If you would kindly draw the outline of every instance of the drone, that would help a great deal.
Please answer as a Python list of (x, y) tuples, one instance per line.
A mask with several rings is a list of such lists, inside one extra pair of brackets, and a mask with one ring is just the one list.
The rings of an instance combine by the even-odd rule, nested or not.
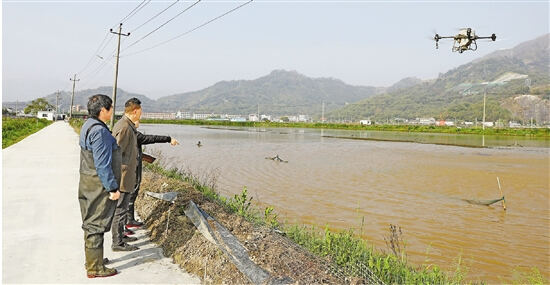
[(435, 40), (436, 44), (436, 49), (438, 49), (438, 43), (440, 39), (452, 38), (454, 41), (452, 49), (452, 52), (457, 52), (462, 53), (465, 51), (469, 50), (473, 51), (477, 50), (477, 45), (476, 40), (481, 39), (490, 39), (495, 42), (497, 36), (493, 33), (491, 36), (485, 37), (481, 37), (476, 35), (474, 30), (470, 28), (462, 28), (457, 35), (453, 36), (441, 36), (436, 33), (433, 39)]

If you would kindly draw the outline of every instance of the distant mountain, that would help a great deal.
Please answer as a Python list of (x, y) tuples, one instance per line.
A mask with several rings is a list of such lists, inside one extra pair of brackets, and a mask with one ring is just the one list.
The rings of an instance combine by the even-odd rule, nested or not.
[[(116, 111), (123, 111), (125, 102), (129, 99), (134, 97), (139, 99), (142, 103), (145, 112), (152, 112), (157, 111), (156, 102), (144, 95), (140, 94), (130, 93), (118, 88), (117, 91), (117, 98)], [(104, 94), (110, 97), (112, 96), (112, 87), (105, 86), (93, 89), (87, 89), (75, 92), (74, 105), (81, 105), (82, 108), (86, 109), (87, 102), (89, 97), (96, 94)], [(65, 112), (70, 108), (71, 100), (71, 92), (67, 91), (61, 91), (58, 98), (59, 110)], [(53, 93), (45, 96), (44, 98), (55, 107), (57, 94)], [(7, 107), (14, 108), (16, 102), (2, 102), (3, 107)], [(20, 110), (24, 108), (30, 101), (28, 102), (18, 102), (18, 109)]]
[[(386, 93), (373, 96), (329, 113), (328, 118), (346, 117), (356, 119), (368, 118), (384, 120), (398, 117), (402, 118), (433, 117), (446, 119), (481, 120), (483, 107), (483, 94), (487, 91), (486, 119), (491, 121), (503, 119), (527, 120), (531, 113), (536, 113), (536, 121), (549, 121), (548, 112), (548, 101), (550, 94), (550, 75), (549, 68), (550, 60), (549, 45), (550, 33), (532, 40), (525, 42), (511, 49), (498, 51), (466, 64), (453, 69), (439, 76), (436, 80), (426, 81), (404, 89), (393, 90), (388, 88)], [(517, 100), (513, 99), (528, 93), (539, 100)], [(538, 111), (524, 112), (517, 112), (522, 108), (530, 108)], [(530, 106), (525, 102), (534, 102)], [(518, 107), (519, 101), (523, 107)]]
[(396, 91), (400, 89), (408, 88), (416, 85), (422, 83), (422, 80), (418, 78), (414, 77), (408, 77), (400, 80), (384, 90), (384, 93), (389, 92), (387, 93)]
[[(355, 102), (386, 91), (384, 87), (370, 87), (349, 85), (340, 80), (331, 78), (310, 78), (295, 71), (276, 70), (267, 75), (253, 80), (222, 81), (202, 90), (162, 97), (157, 100), (152, 100), (144, 95), (127, 92), (119, 88), (117, 92), (117, 111), (123, 110), (123, 102), (132, 97), (136, 97), (142, 101), (145, 112), (175, 112), (181, 110), (195, 112), (230, 114), (240, 114), (245, 115), (257, 112), (259, 106), (262, 114), (285, 115), (300, 114), (321, 115), (323, 102), (325, 102), (325, 111), (328, 112), (344, 106), (349, 103)], [(83, 90), (75, 93), (74, 104), (85, 107), (89, 96), (100, 93), (108, 95), (112, 95), (112, 87), (99, 87), (101, 88)], [(67, 110), (70, 105), (70, 92), (60, 92), (59, 102), (61, 110)], [(45, 98), (55, 106), (56, 94), (49, 94)], [(3, 102), (3, 106), (11, 108), (14, 102)], [(21, 109), (24, 103), (19, 102), (19, 109)], [(405, 86), (408, 83), (400, 83)]]
[(223, 81), (203, 90), (164, 97), (157, 100), (158, 108), (169, 111), (182, 110), (187, 110), (195, 112), (206, 112), (236, 114), (243, 114), (256, 113), (259, 107), (261, 113), (280, 115), (291, 114), (307, 114), (312, 115), (321, 113), (323, 101), (325, 104), (325, 108), (327, 112), (379, 93), (385, 89), (374, 87), (352, 86), (337, 79), (329, 78), (310, 78), (295, 71), (275, 70), (268, 75), (254, 80)]

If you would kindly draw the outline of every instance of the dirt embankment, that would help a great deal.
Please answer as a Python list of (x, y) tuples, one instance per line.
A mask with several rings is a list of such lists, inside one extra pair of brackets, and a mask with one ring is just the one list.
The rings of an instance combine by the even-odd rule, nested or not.
[[(209, 201), (189, 184), (179, 180), (165, 177), (149, 171), (144, 171), (141, 189), (136, 204), (136, 209), (151, 235), (151, 239), (162, 247), (166, 256), (172, 257), (174, 262), (178, 264), (187, 271), (200, 277), (204, 283), (212, 283), (249, 284), (250, 282), (224, 254), (217, 246), (206, 240), (185, 215), (183, 211), (189, 200), (193, 200), (196, 204), (230, 231), (248, 251), (250, 258), (259, 266), (271, 274), (272, 278), (283, 278), (288, 277), (298, 284), (341, 283), (348, 283), (332, 273), (328, 262), (311, 254), (285, 237), (267, 227), (255, 225), (235, 214), (231, 213), (219, 204)], [(180, 192), (174, 204), (159, 200), (144, 194), (148, 191), (155, 192)]]

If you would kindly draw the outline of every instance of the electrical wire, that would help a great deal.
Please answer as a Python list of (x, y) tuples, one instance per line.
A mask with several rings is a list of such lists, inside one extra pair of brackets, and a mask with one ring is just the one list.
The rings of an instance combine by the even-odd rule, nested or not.
[[(102, 54), (104, 50), (112, 40), (113, 38), (112, 34), (108, 31), (107, 32), (105, 36), (94, 53), (92, 55), (86, 64), (77, 74), (80, 75), (90, 67), (96, 56), (98, 56)], [(151, 0), (143, 0), (139, 5), (132, 10), (131, 9), (130, 13), (120, 20), (119, 23), (124, 23), (122, 22), (126, 21), (132, 17), (140, 10), (148, 4), (149, 4)], [(111, 34), (111, 38), (106, 43), (106, 41), (110, 34)], [(113, 30), (116, 26), (116, 23), (112, 28)]]
[(109, 61), (111, 61), (109, 58), (108, 60), (104, 60), (99, 67), (94, 70), (94, 72), (87, 80), (82, 86), (81, 89), (83, 89), (92, 85), (92, 83), (94, 83), (98, 80), (94, 80), (100, 72), (101, 71), (103, 70)]
[(186, 8), (182, 11), (171, 18), (167, 21), (162, 24), (147, 34), (134, 42), (125, 48), (126, 49), (131, 47), (132, 46), (133, 46), (150, 35), (157, 31), (164, 26), (193, 7), (198, 4), (201, 0), (197, 0), (196, 2)]
[[(125, 17), (119, 21), (119, 23), (123, 23), (128, 20), (132, 17), (140, 10), (152, 1), (150, 0), (144, 0), (135, 8)], [(115, 24), (115, 26), (113, 28), (117, 26)]]
[(90, 58), (88, 62), (86, 64), (81, 70), (76, 73), (79, 74), (80, 74), (86, 70), (90, 65), (93, 61), (94, 58), (98, 51), (102, 46), (109, 35), (109, 33), (107, 32), (104, 38), (98, 47), (95, 52)]
[(90, 73), (84, 76), (81, 76), (81, 79), (84, 80), (90, 80), (96, 77), (99, 73), (99, 72), (103, 70), (108, 62), (112, 61), (115, 56), (117, 50), (116, 48), (106, 57), (101, 57), (98, 55), (97, 55), (102, 61), (98, 67)]
[(176, 0), (176, 1), (158, 13), (145, 22), (141, 24), (141, 25), (130, 31), (130, 33), (134, 33), (137, 30), (151, 21), (160, 15), (173, 6), (179, 2), (181, 0)]
[(101, 50), (102, 51), (97, 52), (94, 56), (100, 56), (111, 41), (115, 38), (114, 34), (110, 33), (111, 34), (111, 38), (109, 40)]
[[(124, 54), (119, 57), (125, 57), (141, 53), (152, 49), (165, 44), (179, 38), (191, 33), (192, 32), (207, 25), (212, 22), (219, 19), (252, 2), (254, 0), (249, 0), (249, 1), (242, 4), (216, 17), (200, 25), (174, 37), (155, 45), (145, 49), (137, 51), (133, 53), (125, 54)], [(130, 47), (129, 45), (126, 49)]]

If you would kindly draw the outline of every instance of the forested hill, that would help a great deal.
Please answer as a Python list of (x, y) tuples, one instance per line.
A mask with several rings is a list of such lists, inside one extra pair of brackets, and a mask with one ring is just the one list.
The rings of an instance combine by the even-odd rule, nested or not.
[[(549, 106), (548, 101), (550, 93), (549, 52), (549, 43), (550, 33), (521, 44), (511, 49), (498, 51), (442, 74), (437, 79), (420, 83), (412, 87), (389, 92), (368, 98), (329, 113), (327, 117), (338, 118), (342, 117), (357, 119), (370, 118), (380, 120), (395, 118), (403, 118), (432, 117), (446, 119), (481, 120), (483, 110), (483, 93), (487, 91), (487, 120), (509, 119), (522, 120), (533, 116), (539, 121), (547, 120)], [(525, 94), (533, 95), (526, 98)]]
[(294, 71), (276, 70), (267, 75), (253, 80), (222, 81), (202, 90), (163, 97), (157, 100), (158, 108), (165, 110), (189, 110), (197, 112), (206, 112), (236, 114), (243, 114), (256, 113), (259, 107), (261, 113), (278, 115), (299, 114), (312, 114), (321, 113), (323, 101), (325, 104), (325, 109), (329, 111), (343, 106), (348, 103), (356, 102), (383, 91), (385, 88), (357, 86), (349, 85), (340, 80), (331, 78), (311, 78)]
[[(246, 115), (252, 113), (256, 113), (259, 106), (261, 114), (284, 115), (304, 114), (313, 115), (321, 113), (323, 101), (327, 112), (386, 91), (385, 87), (354, 86), (333, 78), (311, 78), (295, 71), (275, 70), (268, 75), (252, 80), (221, 81), (207, 88), (197, 91), (177, 94), (153, 100), (142, 94), (131, 93), (119, 88), (117, 92), (117, 111), (121, 111), (126, 100), (132, 97), (138, 97), (143, 103), (144, 112), (168, 112), (185, 111), (205, 113), (238, 114)], [(75, 93), (74, 104), (85, 106), (89, 96), (100, 93), (112, 96), (112, 87), (105, 86), (93, 89), (80, 90)], [(70, 92), (62, 91), (59, 97), (60, 110), (66, 110), (70, 104)], [(400, 88), (409, 86), (418, 79), (408, 78), (389, 88)], [(56, 94), (50, 94), (44, 97), (53, 105), (56, 101)], [(10, 102), (2, 102), (6, 106), (10, 106)], [(26, 103), (19, 102), (20, 106)]]

